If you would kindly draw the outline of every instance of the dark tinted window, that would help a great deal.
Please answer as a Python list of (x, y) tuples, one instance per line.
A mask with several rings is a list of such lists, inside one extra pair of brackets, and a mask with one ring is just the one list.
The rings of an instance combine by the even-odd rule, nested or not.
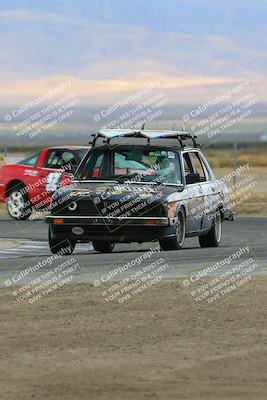
[(194, 170), (191, 159), (190, 158), (189, 153), (184, 153), (183, 156), (183, 160), (185, 173), (185, 177), (189, 175), (189, 174), (194, 172)]
[(194, 166), (195, 172), (199, 173), (201, 181), (203, 182), (207, 180), (207, 179), (204, 167), (200, 158), (197, 152), (191, 152), (190, 155), (192, 161)]

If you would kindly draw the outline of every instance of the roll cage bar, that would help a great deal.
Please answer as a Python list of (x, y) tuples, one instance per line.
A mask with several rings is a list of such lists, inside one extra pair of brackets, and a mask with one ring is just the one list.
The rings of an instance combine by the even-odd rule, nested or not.
[(182, 148), (186, 147), (186, 140), (192, 140), (194, 147), (200, 147), (196, 141), (197, 136), (185, 131), (178, 131), (158, 130), (120, 129), (102, 129), (96, 133), (91, 135), (92, 139), (88, 143), (94, 148), (98, 139), (103, 139), (103, 143), (109, 144), (112, 140), (120, 137), (135, 138), (147, 138), (147, 144), (149, 145), (152, 139), (177, 139), (181, 147)]

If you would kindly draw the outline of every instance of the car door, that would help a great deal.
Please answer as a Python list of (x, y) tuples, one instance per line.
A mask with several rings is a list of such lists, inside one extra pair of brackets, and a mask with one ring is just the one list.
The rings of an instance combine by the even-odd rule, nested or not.
[(36, 168), (35, 188), (35, 192), (32, 196), (32, 202), (37, 208), (41, 208), (48, 207), (50, 203), (51, 198), (51, 194), (57, 189), (59, 180), (62, 173), (63, 167), (69, 158), (73, 157), (73, 153), (67, 150), (65, 151), (72, 154), (66, 159), (63, 157), (64, 153), (64, 149), (58, 149), (54, 148), (48, 149), (44, 159), (42, 163)]
[(32, 184), (29, 192), (30, 194), (32, 206), (33, 205), (38, 208), (42, 208), (48, 206), (50, 203), (50, 197), (47, 190), (46, 186), (47, 182), (47, 177), (53, 170), (44, 168), (43, 162), (43, 158), (47, 156), (47, 150), (45, 149), (40, 152), (40, 155), (36, 161), (34, 169), (34, 176), (32, 179)]
[(42, 157), (45, 150), (42, 150), (37, 153), (33, 154), (17, 163), (14, 167), (15, 167), (16, 178), (23, 182), (26, 191), (29, 199), (32, 205), (37, 206), (41, 203), (43, 207), (47, 204), (42, 204), (44, 199), (49, 205), (50, 199), (49, 197), (48, 199), (45, 189), (46, 178), (47, 172), (43, 170), (42, 163)]
[(63, 171), (74, 171), (78, 164), (78, 160), (75, 154), (71, 150), (65, 149), (49, 149), (44, 164), (44, 169), (47, 173), (46, 184), (46, 192), (50, 193), (54, 192), (57, 188), (60, 177)]
[(221, 190), (218, 184), (206, 159), (202, 153), (199, 150), (196, 157), (197, 157), (199, 161), (199, 165), (203, 172), (201, 179), (200, 185), (202, 189), (203, 197), (203, 205), (202, 228), (204, 230), (210, 228), (212, 224), (214, 212), (216, 211), (220, 202), (220, 194)]
[[(187, 207), (187, 214), (186, 229), (187, 233), (198, 232), (201, 228), (201, 216), (200, 216), (203, 205), (203, 194), (201, 189), (200, 182), (190, 184), (186, 182), (185, 184), (184, 195)], [(186, 179), (189, 174), (198, 172), (195, 165), (194, 160), (194, 155), (192, 151), (184, 151), (182, 155), (183, 163), (184, 175)]]
[(42, 183), (41, 179), (42, 175), (40, 173), (42, 169), (37, 166), (38, 160), (41, 155), (40, 151), (37, 153), (33, 154), (25, 159), (19, 162), (17, 165), (22, 167), (22, 173), (23, 175), (22, 180), (25, 185), (27, 189), (28, 196), (32, 204), (34, 205), (38, 202), (39, 198), (38, 196), (40, 191), (40, 187), (42, 187)]

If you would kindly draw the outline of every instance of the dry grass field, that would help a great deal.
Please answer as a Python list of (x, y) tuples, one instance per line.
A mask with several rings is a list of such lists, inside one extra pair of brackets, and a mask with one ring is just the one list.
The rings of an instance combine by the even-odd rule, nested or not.
[[(237, 161), (239, 165), (243, 165), (248, 163), (252, 167), (262, 167), (267, 169), (267, 148), (262, 148), (253, 148), (241, 149), (237, 151)], [(232, 149), (203, 149), (210, 163), (213, 168), (228, 168), (233, 165), (233, 153)]]
[[(249, 198), (244, 201), (242, 201), (239, 205), (234, 207), (234, 211), (235, 211), (237, 215), (258, 216), (267, 216), (267, 167), (251, 167), (249, 170), (241, 174), (237, 179), (237, 183), (242, 181), (251, 176), (253, 177), (251, 181), (256, 183), (252, 190), (248, 190), (248, 194)], [(222, 178), (231, 173), (234, 170), (231, 168), (214, 168), (214, 173), (218, 178)], [(226, 185), (230, 188), (233, 184), (233, 179)]]

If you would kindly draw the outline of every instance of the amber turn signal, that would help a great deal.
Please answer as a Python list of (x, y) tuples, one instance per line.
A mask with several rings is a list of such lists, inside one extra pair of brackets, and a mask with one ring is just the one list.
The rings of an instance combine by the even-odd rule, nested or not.
[(157, 224), (157, 221), (155, 220), (145, 220), (145, 224), (149, 225), (153, 225)]
[(53, 222), (55, 224), (59, 224), (57, 225), (64, 224), (64, 219), (54, 219)]

